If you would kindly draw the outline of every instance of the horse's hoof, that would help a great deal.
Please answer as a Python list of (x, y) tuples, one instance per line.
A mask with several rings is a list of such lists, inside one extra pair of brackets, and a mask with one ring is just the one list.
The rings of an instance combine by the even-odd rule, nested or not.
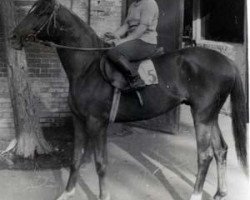
[(192, 194), (191, 198), (189, 199), (192, 200), (202, 200), (202, 194)]
[(62, 195), (55, 200), (68, 200), (73, 197), (75, 193), (75, 189), (71, 190), (70, 192), (64, 191)]
[(111, 197), (109, 193), (105, 195), (102, 195), (102, 196), (97, 199), (99, 200), (111, 200)]
[(214, 200), (226, 200), (226, 193), (222, 192), (224, 193), (221, 193), (217, 192), (214, 197)]

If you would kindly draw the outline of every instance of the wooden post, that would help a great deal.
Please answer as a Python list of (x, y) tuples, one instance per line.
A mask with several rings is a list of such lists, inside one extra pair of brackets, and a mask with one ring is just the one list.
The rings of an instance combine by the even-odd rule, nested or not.
[(50, 145), (46, 141), (43, 136), (41, 128), (39, 122), (39, 118), (36, 112), (36, 102), (31, 89), (28, 78), (26, 56), (24, 51), (17, 51), (11, 48), (10, 42), (8, 38), (15, 26), (15, 9), (13, 0), (0, 0), (0, 14), (3, 20), (5, 41), (5, 48), (6, 58), (8, 69), (8, 76), (9, 88), (13, 112), (15, 128), (16, 136), (16, 142), (11, 144), (14, 144), (13, 149), (17, 155), (24, 157), (29, 157), (33, 158), (36, 152), (40, 154), (48, 153), (51, 149)]

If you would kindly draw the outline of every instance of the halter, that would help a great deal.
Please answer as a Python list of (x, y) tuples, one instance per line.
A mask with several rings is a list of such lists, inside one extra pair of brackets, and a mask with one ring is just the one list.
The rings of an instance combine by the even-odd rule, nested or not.
[[(43, 45), (56, 48), (73, 50), (80, 51), (106, 51), (110, 49), (111, 49), (111, 47), (105, 48), (86, 48), (74, 47), (62, 45), (56, 44), (53, 42), (47, 41), (43, 41), (36, 38), (47, 25), (47, 30), (48, 36), (50, 31), (50, 26), (53, 20), (53, 28), (57, 28), (56, 19), (57, 13), (61, 5), (60, 4), (56, 2), (54, 6), (53, 10), (49, 17), (41, 26), (35, 33), (32, 33), (26, 36), (24, 39), (27, 42), (43, 44)], [(35, 6), (33, 6), (29, 12), (31, 12), (34, 7)]]

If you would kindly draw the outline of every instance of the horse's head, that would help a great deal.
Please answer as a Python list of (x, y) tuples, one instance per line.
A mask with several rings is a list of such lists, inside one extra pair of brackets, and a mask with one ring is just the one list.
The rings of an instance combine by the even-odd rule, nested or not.
[(14, 30), (11, 39), (12, 44), (13, 48), (17, 49), (18, 50), (22, 49), (24, 42), (27, 41), (33, 40), (37, 38), (41, 39), (46, 39), (50, 37), (50, 33), (52, 28), (56, 26), (56, 17), (57, 11), (59, 7), (59, 3), (55, 0), (38, 0), (32, 7), (25, 18), (24, 18)]

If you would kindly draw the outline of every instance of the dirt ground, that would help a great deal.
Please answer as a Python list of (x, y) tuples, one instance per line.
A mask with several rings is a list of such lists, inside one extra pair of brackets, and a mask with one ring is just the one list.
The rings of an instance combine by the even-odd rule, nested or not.
[[(107, 175), (108, 179), (108, 186), (113, 200), (188, 200), (191, 194), (197, 172), (196, 157), (196, 144), (193, 127), (189, 116), (182, 117), (182, 123), (179, 135), (169, 135), (137, 128), (115, 128), (110, 129), (108, 144), (109, 164)], [(72, 128), (64, 129), (49, 129), (45, 130), (47, 136), (57, 151), (50, 155), (44, 156), (38, 156), (35, 161), (25, 160), (15, 157), (13, 166), (9, 166), (1, 159), (0, 166), (0, 200), (53, 200), (64, 190), (68, 176), (68, 166), (71, 160), (72, 144)], [(248, 194), (249, 186), (248, 181), (238, 163), (235, 154), (231, 129), (231, 122), (229, 117), (221, 116), (220, 121), (224, 135), (229, 146), (228, 161), (228, 184), (229, 192), (227, 200), (246, 200), (250, 199)], [(98, 188), (97, 178), (93, 162), (90, 162), (81, 168), (75, 196), (72, 200), (97, 200)], [(211, 200), (216, 191), (216, 166), (213, 160), (209, 170), (204, 189), (203, 200)]]

